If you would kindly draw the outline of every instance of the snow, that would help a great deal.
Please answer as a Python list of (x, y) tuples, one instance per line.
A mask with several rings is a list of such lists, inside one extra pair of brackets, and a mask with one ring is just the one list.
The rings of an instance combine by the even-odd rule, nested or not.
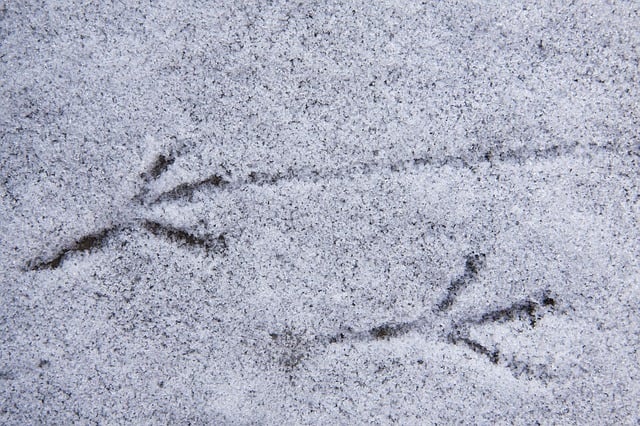
[(0, 195), (0, 424), (119, 423), (234, 424), (633, 423), (640, 419), (639, 348), (640, 254), (638, 87), (639, 12), (630, 4), (541, 4), (384, 2), (380, 3), (219, 3), (215, 8), (197, 3), (101, 4), (20, 2), (1, 6)]

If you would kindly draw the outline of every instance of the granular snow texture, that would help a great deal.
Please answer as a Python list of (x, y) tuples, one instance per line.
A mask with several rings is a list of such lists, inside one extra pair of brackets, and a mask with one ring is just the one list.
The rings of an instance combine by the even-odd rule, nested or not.
[(638, 2), (261, 2), (133, 2), (17, 1), (0, 3), (0, 424), (567, 424), (637, 424), (640, 420), (640, 9)]

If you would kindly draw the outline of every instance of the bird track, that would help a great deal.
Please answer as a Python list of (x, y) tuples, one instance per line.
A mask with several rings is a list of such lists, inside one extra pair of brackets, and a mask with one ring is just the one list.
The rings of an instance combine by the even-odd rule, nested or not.
[[(267, 173), (251, 172), (244, 178), (232, 179), (228, 172), (224, 174), (213, 174), (201, 180), (183, 183), (153, 195), (150, 188), (171, 166), (178, 157), (179, 152), (158, 155), (155, 161), (141, 177), (143, 182), (141, 190), (131, 201), (133, 206), (151, 207), (157, 204), (179, 200), (191, 200), (195, 191), (214, 190), (232, 190), (249, 185), (275, 185), (284, 181), (317, 181), (334, 178), (351, 178), (358, 175), (384, 172), (401, 172), (415, 168), (448, 166), (466, 168), (476, 167), (481, 161), (492, 165), (495, 161), (522, 164), (529, 160), (539, 160), (557, 156), (574, 154), (577, 145), (567, 146), (555, 146), (545, 149), (524, 149), (518, 152), (510, 151), (496, 154), (490, 151), (478, 153), (468, 157), (423, 157), (391, 163), (357, 163), (342, 168), (317, 170), (312, 168), (290, 169), (284, 173)], [(317, 335), (309, 339), (294, 334), (289, 330), (279, 333), (270, 333), (273, 341), (288, 348), (288, 355), (281, 357), (281, 364), (292, 371), (305, 357), (311, 344), (332, 345), (336, 344), (395, 339), (412, 332), (431, 334), (434, 328), (433, 318), (442, 319), (455, 306), (458, 297), (470, 283), (476, 281), (485, 261), (485, 254), (474, 253), (465, 257), (464, 272), (450, 282), (441, 300), (431, 310), (434, 315), (421, 317), (410, 321), (379, 324), (367, 330), (358, 331), (348, 327), (332, 335)], [(492, 364), (508, 369), (516, 377), (526, 376), (546, 382), (552, 377), (545, 365), (533, 365), (503, 355), (497, 347), (488, 347), (472, 339), (469, 332), (470, 326), (482, 326), (488, 324), (521, 321), (533, 328), (544, 315), (555, 312), (556, 300), (546, 292), (540, 295), (494, 310), (487, 311), (476, 317), (468, 317), (452, 322), (436, 335), (439, 340), (452, 345), (461, 346), (482, 357)], [(28, 262), (25, 269), (32, 271), (53, 270), (61, 267), (67, 259), (75, 253), (92, 252), (105, 246), (111, 238), (125, 230), (142, 230), (179, 246), (189, 247), (211, 254), (225, 255), (228, 248), (226, 232), (216, 235), (198, 235), (187, 230), (146, 218), (132, 220), (124, 220), (82, 237), (66, 245), (52, 256), (33, 259)]]
[[(262, 186), (267, 185), (275, 185), (282, 182), (316, 182), (329, 179), (347, 179), (361, 175), (380, 173), (387, 171), (395, 173), (428, 167), (438, 168), (446, 166), (470, 169), (482, 163), (493, 164), (497, 162), (523, 164), (529, 160), (540, 160), (565, 155), (575, 154), (578, 144), (564, 146), (556, 145), (546, 148), (523, 148), (518, 151), (512, 150), (496, 153), (491, 150), (485, 151), (478, 151), (465, 156), (445, 156), (441, 157), (425, 156), (392, 162), (357, 162), (336, 168), (316, 169), (312, 167), (290, 168), (282, 172), (269, 173), (253, 171), (248, 173), (245, 177), (233, 178), (228, 173), (215, 173), (200, 180), (184, 183), (154, 195), (150, 195), (148, 190), (143, 190), (136, 200), (141, 203), (151, 205), (185, 199), (190, 200), (195, 192), (215, 189), (222, 190), (233, 190), (250, 185)], [(177, 159), (171, 155), (165, 156), (161, 154), (147, 175), (157, 178)]]
[[(184, 152), (185, 146), (170, 153), (158, 155), (155, 160), (141, 176), (143, 184), (138, 194), (131, 199), (131, 207), (136, 208), (140, 205), (147, 208), (160, 203), (182, 200), (191, 200), (195, 191), (216, 190), (232, 190), (249, 186), (277, 185), (281, 182), (296, 181), (317, 181), (335, 178), (349, 179), (359, 175), (365, 175), (387, 171), (396, 173), (418, 168), (449, 166), (463, 168), (472, 168), (483, 162), (491, 164), (497, 161), (521, 164), (533, 159), (539, 160), (557, 156), (574, 154), (578, 146), (575, 144), (566, 146), (555, 145), (544, 149), (524, 148), (519, 151), (510, 151), (495, 153), (491, 150), (466, 156), (446, 156), (441, 158), (426, 156), (389, 163), (354, 163), (340, 168), (319, 170), (308, 167), (295, 170), (291, 168), (284, 173), (249, 172), (245, 178), (232, 179), (228, 172), (213, 174), (203, 179), (179, 184), (158, 194), (151, 194), (151, 185), (159, 179)], [(121, 231), (129, 229), (142, 229), (176, 244), (202, 248), (208, 253), (213, 246), (219, 248), (218, 252), (227, 250), (226, 244), (212, 244), (213, 240), (225, 241), (224, 233), (217, 236), (198, 236), (185, 229), (181, 229), (144, 219), (121, 220), (110, 226), (81, 237), (67, 244), (54, 255), (47, 258), (40, 257), (27, 262), (26, 270), (56, 269), (73, 253), (88, 252), (103, 247), (107, 241)], [(443, 304), (450, 303), (444, 299)]]
[(338, 344), (348, 344), (378, 341), (388, 341), (413, 333), (436, 339), (444, 343), (463, 347), (485, 359), (492, 364), (507, 369), (517, 378), (524, 377), (546, 383), (553, 377), (548, 365), (533, 364), (501, 353), (497, 346), (486, 346), (470, 337), (470, 326), (482, 326), (493, 324), (520, 322), (533, 330), (544, 316), (556, 312), (557, 301), (548, 291), (494, 310), (489, 310), (475, 316), (466, 316), (459, 320), (452, 321), (442, 329), (437, 326), (455, 304), (458, 296), (465, 287), (477, 279), (480, 270), (484, 264), (485, 255), (473, 253), (465, 258), (465, 269), (463, 274), (453, 279), (440, 303), (431, 309), (431, 315), (426, 315), (409, 321), (384, 323), (365, 330), (355, 330), (351, 327), (346, 327), (333, 335), (315, 335), (306, 339), (288, 329), (281, 333), (270, 333), (271, 338), (288, 347), (288, 353), (280, 358), (280, 362), (289, 374), (305, 358), (315, 344), (323, 346)]

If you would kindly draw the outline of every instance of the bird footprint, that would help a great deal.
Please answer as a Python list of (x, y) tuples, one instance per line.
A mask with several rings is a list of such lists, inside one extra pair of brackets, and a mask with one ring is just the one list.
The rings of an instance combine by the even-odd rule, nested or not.
[[(495, 310), (489, 310), (477, 316), (469, 316), (455, 321), (451, 320), (450, 312), (457, 302), (458, 297), (469, 285), (477, 280), (487, 258), (483, 253), (471, 253), (464, 258), (464, 272), (450, 282), (443, 297), (431, 310), (431, 314), (408, 322), (388, 323), (380, 324), (368, 330), (360, 331), (347, 327), (331, 335), (316, 335), (309, 341), (293, 334), (291, 330), (270, 334), (276, 344), (284, 342), (296, 349), (291, 354), (281, 357), (289, 370), (301, 363), (308, 346), (314, 344), (328, 345), (357, 341), (390, 340), (411, 332), (434, 333), (433, 318), (449, 320), (449, 325), (438, 333), (437, 338), (445, 343), (463, 347), (483, 357), (490, 363), (510, 370), (515, 377), (527, 377), (547, 381), (552, 377), (546, 365), (534, 365), (502, 354), (497, 345), (483, 344), (471, 337), (471, 329), (496, 324), (519, 322), (533, 329), (545, 315), (556, 312), (557, 300), (546, 292)], [(176, 200), (190, 200), (196, 191), (211, 189), (232, 189), (246, 185), (271, 185), (283, 180), (315, 180), (336, 176), (347, 177), (354, 173), (371, 173), (372, 169), (385, 168), (399, 173), (409, 167), (423, 167), (431, 163), (429, 159), (418, 159), (386, 165), (359, 165), (353, 169), (333, 171), (297, 170), (290, 169), (287, 173), (268, 174), (252, 172), (246, 178), (233, 180), (229, 173), (211, 175), (195, 182), (183, 183), (160, 192), (150, 191), (152, 187), (181, 154), (180, 149), (158, 155), (141, 176), (142, 184), (139, 193), (130, 201), (132, 210), (144, 212), (155, 205)], [(117, 234), (127, 230), (141, 230), (178, 246), (195, 249), (207, 254), (226, 255), (228, 248), (227, 231), (214, 235), (202, 235), (147, 217), (116, 220), (112, 225), (80, 238), (66, 245), (52, 256), (36, 258), (28, 262), (25, 269), (33, 271), (49, 270), (62, 267), (65, 261), (75, 253), (92, 252), (103, 247)]]

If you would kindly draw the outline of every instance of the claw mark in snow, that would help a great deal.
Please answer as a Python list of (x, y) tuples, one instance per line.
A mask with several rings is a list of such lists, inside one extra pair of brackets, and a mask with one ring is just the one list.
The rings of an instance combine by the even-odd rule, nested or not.
[(447, 293), (443, 300), (437, 306), (438, 310), (445, 311), (451, 308), (460, 292), (476, 279), (478, 274), (479, 269), (484, 265), (485, 254), (472, 254), (466, 257), (465, 270), (463, 275), (453, 280), (447, 290)]
[(86, 252), (103, 247), (107, 240), (114, 234), (120, 230), (119, 226), (108, 227), (96, 233), (87, 235), (69, 245), (61, 250), (51, 258), (47, 260), (36, 259), (29, 262), (27, 269), (32, 270), (54, 269), (59, 267), (69, 254), (76, 252)]
[(438, 303), (434, 308), (435, 318), (421, 317), (411, 321), (382, 323), (367, 330), (355, 330), (351, 327), (347, 327), (332, 335), (318, 335), (313, 338), (316, 344), (323, 346), (329, 345), (361, 342), (388, 341), (410, 333), (429, 335), (445, 343), (463, 347), (484, 358), (492, 364), (509, 370), (516, 377), (524, 376), (546, 382), (552, 378), (546, 365), (535, 365), (501, 354), (499, 347), (490, 347), (472, 339), (469, 334), (469, 327), (520, 321), (534, 328), (543, 316), (555, 310), (556, 300), (546, 292), (540, 296), (516, 302), (507, 307), (488, 311), (477, 316), (470, 316), (451, 323), (442, 330), (436, 326), (437, 319), (445, 315), (455, 304), (457, 296), (471, 281), (476, 279), (480, 270), (484, 265), (484, 254), (471, 254), (465, 257), (465, 269), (464, 274), (452, 281), (442, 302)]

